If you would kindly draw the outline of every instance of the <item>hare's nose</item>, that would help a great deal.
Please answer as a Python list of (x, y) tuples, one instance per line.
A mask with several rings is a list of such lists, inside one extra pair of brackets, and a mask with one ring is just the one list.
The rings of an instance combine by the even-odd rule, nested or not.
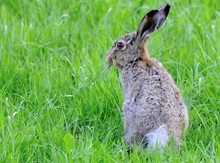
[(113, 60), (111, 56), (109, 55), (107, 55), (106, 60), (108, 64), (112, 65), (113, 64)]

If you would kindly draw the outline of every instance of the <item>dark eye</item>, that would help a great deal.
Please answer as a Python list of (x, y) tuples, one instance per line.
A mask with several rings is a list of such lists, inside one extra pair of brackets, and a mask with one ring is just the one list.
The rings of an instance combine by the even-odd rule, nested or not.
[(116, 45), (118, 49), (123, 49), (124, 47), (124, 43), (120, 42), (119, 43), (118, 41)]

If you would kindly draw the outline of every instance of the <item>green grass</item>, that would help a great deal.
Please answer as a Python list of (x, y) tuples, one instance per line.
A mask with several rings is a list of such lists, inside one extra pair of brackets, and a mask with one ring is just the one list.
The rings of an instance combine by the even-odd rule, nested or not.
[[(100, 0), (83, 0), (77, 1), (45, 0), (1, 0), (0, 5), (0, 135), (0, 162), (146, 162), (146, 157), (149, 162), (220, 162), (220, 125), (219, 121), (220, 113), (220, 44), (220, 3), (216, 0), (197, 0), (149, 1), (145, 0), (127, 1), (108, 0), (104, 2)], [(123, 99), (121, 87), (118, 77), (119, 71), (113, 68), (108, 71), (84, 90), (80, 90), (91, 81), (106, 68), (105, 56), (113, 41), (127, 33), (135, 30), (145, 13), (168, 2), (172, 5), (170, 16), (163, 29), (153, 35), (149, 42), (148, 46), (151, 56), (161, 61), (174, 78), (188, 106), (190, 117), (190, 127), (184, 139), (184, 145), (181, 150), (165, 149), (163, 153), (141, 150), (136, 147), (132, 155), (128, 156), (126, 152), (126, 146), (123, 141), (123, 123), (121, 106)]]

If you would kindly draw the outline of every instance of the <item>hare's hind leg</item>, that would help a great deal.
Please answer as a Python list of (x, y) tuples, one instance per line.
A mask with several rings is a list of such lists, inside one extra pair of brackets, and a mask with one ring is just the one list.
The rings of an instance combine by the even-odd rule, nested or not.
[(169, 139), (167, 128), (166, 124), (162, 124), (164, 125), (159, 126), (157, 129), (153, 130), (150, 132), (146, 134), (146, 138), (148, 143), (147, 146), (148, 147), (152, 148), (153, 149), (164, 147), (167, 143)]

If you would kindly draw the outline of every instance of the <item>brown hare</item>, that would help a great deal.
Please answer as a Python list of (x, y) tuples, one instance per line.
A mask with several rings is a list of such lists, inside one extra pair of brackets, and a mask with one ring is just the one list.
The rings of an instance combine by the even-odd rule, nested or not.
[(124, 125), (124, 139), (127, 145), (131, 146), (135, 144), (146, 147), (157, 148), (165, 147), (171, 139), (174, 140), (175, 147), (178, 148), (181, 144), (181, 137), (188, 127), (188, 111), (171, 76), (162, 65), (161, 63), (149, 57), (149, 54), (146, 48), (146, 44), (150, 36), (164, 25), (170, 10), (170, 5), (166, 4), (158, 9), (148, 12), (142, 20), (136, 32), (128, 34), (116, 41), (106, 56), (107, 63), (121, 69), (120, 80), (122, 84), (124, 99), (123, 103)]

